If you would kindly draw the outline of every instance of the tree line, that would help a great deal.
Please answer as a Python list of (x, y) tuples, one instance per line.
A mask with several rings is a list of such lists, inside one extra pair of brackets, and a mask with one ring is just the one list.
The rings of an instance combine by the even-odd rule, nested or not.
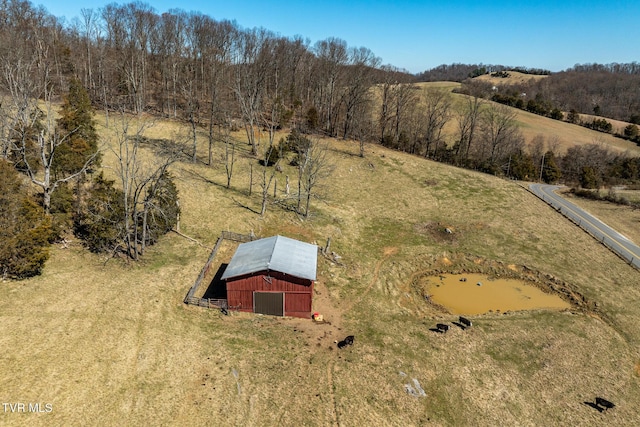
[[(287, 161), (296, 168), (298, 191), (285, 207), (307, 217), (320, 182), (331, 171), (325, 152), (312, 134), (355, 140), (361, 157), (368, 141), (435, 160), (513, 178), (554, 182), (560, 179), (592, 186), (613, 179), (637, 179), (637, 161), (601, 153), (602, 147), (577, 148), (560, 158), (554, 140), (525, 141), (516, 123), (513, 109), (487, 101), (481, 85), (467, 85), (466, 96), (457, 100), (445, 89), (418, 87), (415, 77), (392, 65), (385, 65), (366, 47), (349, 47), (343, 39), (331, 38), (313, 43), (300, 37), (282, 37), (262, 28), (245, 29), (230, 21), (217, 21), (201, 13), (175, 10), (159, 15), (146, 3), (110, 4), (99, 10), (81, 9), (81, 18), (67, 24), (25, 1), (7, 0), (0, 3), (0, 52), (1, 66), (0, 141), (4, 199), (18, 193), (1, 218), (30, 218), (11, 229), (15, 248), (4, 252), (0, 264), (4, 276), (21, 277), (40, 271), (49, 244), (70, 228), (92, 251), (118, 253), (135, 260), (178, 220), (179, 208), (170, 169), (176, 161), (202, 162), (214, 166), (214, 147), (225, 150), (222, 161), (230, 187), (234, 169), (236, 144), (230, 133), (242, 129), (250, 152), (263, 168), (255, 170), (261, 202), (260, 215), (265, 214), (279, 163)], [(147, 121), (137, 119), (143, 114), (183, 120), (189, 134), (161, 140), (150, 140), (144, 136)], [(101, 172), (102, 151), (91, 113), (93, 107), (103, 111), (114, 142), (110, 149), (117, 163), (110, 179)], [(34, 261), (29, 273), (13, 269), (27, 256)], [(198, 147), (197, 130), (205, 130), (208, 146)], [(141, 161), (145, 150), (155, 151), (154, 164)], [(289, 129), (289, 137), (275, 141), (276, 130)], [(485, 73), (484, 67), (476, 67), (468, 73)], [(20, 252), (30, 240), (32, 252)], [(251, 169), (250, 194), (255, 180)]]
[[(531, 79), (507, 85), (503, 84), (494, 88), (492, 84), (485, 82), (483, 88), (485, 97), (496, 96), (493, 92), (498, 91), (497, 95), (514, 103), (524, 94), (522, 101), (526, 105), (532, 101), (539, 105), (545, 105), (549, 111), (553, 110), (601, 116), (640, 125), (640, 64), (633, 62), (632, 63), (594, 64), (578, 64), (564, 71), (552, 73), (545, 70), (489, 65), (468, 65), (462, 64), (442, 65), (417, 75), (420, 81), (440, 81), (444, 80), (471, 83), (470, 79), (484, 74), (517, 71), (528, 74), (548, 75), (543, 79)], [(473, 83), (481, 86), (480, 82)]]
[[(228, 20), (218, 21), (200, 13), (175, 10), (159, 15), (147, 4), (137, 2), (120, 5), (112, 3), (99, 10), (81, 9), (81, 18), (68, 25), (25, 1), (9, 0), (0, 5), (0, 30), (3, 40), (1, 53), (6, 62), (18, 65), (38, 80), (47, 78), (59, 91), (69, 74), (75, 75), (87, 90), (94, 106), (107, 111), (153, 112), (164, 116), (184, 119), (194, 126), (210, 126), (210, 139), (215, 140), (215, 126), (238, 119), (256, 153), (256, 130), (269, 120), (281, 127), (294, 124), (344, 138), (356, 137), (365, 133), (368, 87), (380, 77), (380, 59), (365, 47), (349, 47), (343, 39), (331, 38), (313, 44), (301, 37), (281, 37), (263, 28), (245, 29)], [(44, 76), (35, 59), (48, 64), (49, 76)], [(405, 80), (408, 75), (399, 70), (387, 70)]]

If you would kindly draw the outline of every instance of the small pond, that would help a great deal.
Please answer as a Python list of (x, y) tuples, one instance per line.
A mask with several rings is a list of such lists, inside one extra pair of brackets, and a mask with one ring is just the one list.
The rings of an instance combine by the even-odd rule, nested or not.
[(559, 310), (570, 308), (570, 304), (555, 294), (546, 293), (533, 285), (521, 280), (501, 278), (491, 279), (487, 276), (482, 274), (443, 274), (438, 276), (427, 277), (427, 287), (430, 300), (435, 303), (444, 307), (453, 314), (462, 315), (473, 315), (491, 312), (521, 311), (543, 309)]

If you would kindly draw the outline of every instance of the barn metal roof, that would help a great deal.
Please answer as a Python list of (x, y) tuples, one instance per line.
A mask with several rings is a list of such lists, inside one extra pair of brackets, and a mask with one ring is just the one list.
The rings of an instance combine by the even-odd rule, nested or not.
[(274, 271), (309, 280), (316, 280), (317, 256), (317, 246), (278, 235), (240, 244), (221, 278), (222, 280), (266, 270)]

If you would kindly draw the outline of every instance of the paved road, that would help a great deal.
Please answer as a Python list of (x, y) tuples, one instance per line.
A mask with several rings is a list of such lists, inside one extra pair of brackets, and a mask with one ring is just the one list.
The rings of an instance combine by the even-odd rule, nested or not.
[(573, 221), (624, 259), (637, 268), (640, 268), (640, 248), (630, 240), (585, 211), (555, 193), (560, 186), (541, 184), (530, 184), (529, 189), (533, 193), (549, 204), (561, 213)]

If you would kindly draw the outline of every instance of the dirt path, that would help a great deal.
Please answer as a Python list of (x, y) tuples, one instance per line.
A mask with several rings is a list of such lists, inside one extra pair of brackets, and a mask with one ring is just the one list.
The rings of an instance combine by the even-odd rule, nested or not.
[(329, 415), (328, 424), (336, 426), (340, 426), (338, 415), (337, 404), (335, 392), (335, 387), (333, 379), (334, 361), (329, 361), (327, 364), (327, 379), (329, 394)]
[(366, 289), (362, 292), (358, 298), (351, 301), (344, 309), (344, 311), (348, 311), (352, 309), (356, 304), (360, 303), (365, 296), (370, 292), (374, 285), (378, 280), (380, 271), (383, 264), (387, 259), (398, 252), (399, 248), (397, 247), (385, 247), (383, 250), (383, 257), (377, 262), (375, 267), (373, 276), (368, 285)]

